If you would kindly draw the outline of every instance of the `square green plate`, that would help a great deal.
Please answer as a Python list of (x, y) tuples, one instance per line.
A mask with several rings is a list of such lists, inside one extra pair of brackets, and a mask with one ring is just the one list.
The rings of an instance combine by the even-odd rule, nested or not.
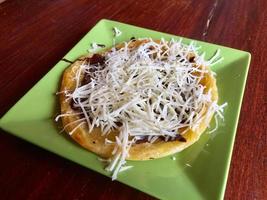
[[(205, 133), (198, 142), (182, 152), (175, 155), (175, 160), (170, 156), (160, 159), (148, 161), (133, 161), (128, 163), (134, 168), (119, 174), (118, 181), (161, 199), (209, 199), (213, 200), (218, 199), (223, 199), (232, 152), (241, 104), (243, 94), (250, 60), (250, 54), (246, 52), (203, 42), (197, 41), (198, 45), (202, 46), (203, 51), (206, 51), (206, 58), (212, 56), (217, 49), (221, 49), (221, 55), (225, 60), (212, 68), (217, 74), (217, 81), (219, 92), (220, 104), (227, 102), (228, 104), (224, 115), (225, 119), (214, 133), (211, 134)], [(105, 175), (110, 176), (103, 168), (103, 164), (97, 160), (97, 156), (89, 152), (62, 135), (54, 122), (54, 118), (58, 111), (57, 98), (54, 94), (57, 92), (63, 70), (69, 65), (63, 61), (59, 61), (50, 72), (45, 75), (33, 88), (10, 109), (0, 121), (1, 128), (19, 137), (77, 163)], [(112, 27), (116, 27), (123, 32), (119, 37), (116, 38), (116, 43), (127, 40), (133, 36), (140, 37), (164, 38), (167, 39), (179, 37), (117, 22), (108, 20), (100, 20), (92, 30), (85, 35), (82, 39), (65, 57), (70, 60), (74, 60), (80, 56), (86, 54), (90, 43), (95, 42), (111, 46), (113, 41), (113, 36)], [(184, 38), (183, 42), (187, 43), (192, 40)], [(210, 127), (214, 127), (213, 121)]]

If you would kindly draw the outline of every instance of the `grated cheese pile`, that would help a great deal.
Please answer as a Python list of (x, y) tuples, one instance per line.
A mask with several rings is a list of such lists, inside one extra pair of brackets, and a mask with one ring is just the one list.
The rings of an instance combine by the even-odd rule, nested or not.
[[(126, 160), (130, 147), (139, 140), (146, 139), (153, 144), (159, 137), (163, 138), (167, 141), (173, 139), (178, 133), (182, 135), (185, 128), (195, 129), (203, 118), (203, 110), (206, 105), (210, 105), (208, 112), (209, 115), (215, 111), (219, 117), (223, 118), (222, 112), (225, 105), (219, 106), (216, 102), (212, 102), (210, 91), (205, 91), (205, 87), (199, 83), (205, 73), (209, 72), (205, 69), (200, 66), (211, 66), (222, 60), (219, 56), (219, 51), (208, 61), (204, 61), (204, 54), (198, 55), (198, 48), (192, 42), (188, 45), (183, 44), (181, 40), (177, 41), (173, 39), (169, 42), (162, 39), (157, 43), (150, 39), (146, 39), (148, 43), (143, 43), (139, 47), (134, 49), (130, 47), (131, 41), (124, 43), (124, 47), (117, 49), (114, 47), (108, 52), (104, 54), (105, 60), (104, 67), (99, 65), (82, 64), (76, 74), (76, 87), (73, 93), (65, 94), (74, 100), (74, 106), (81, 108), (84, 117), (81, 123), (87, 123), (90, 133), (94, 127), (100, 127), (104, 136), (114, 129), (121, 130), (115, 141), (106, 140), (106, 143), (116, 143), (113, 155), (106, 170), (111, 171), (113, 180), (117, 178), (117, 174), (121, 171), (131, 168), (131, 166), (126, 166)], [(85, 73), (90, 73), (91, 81), (85, 85), (80, 85), (80, 76)]]

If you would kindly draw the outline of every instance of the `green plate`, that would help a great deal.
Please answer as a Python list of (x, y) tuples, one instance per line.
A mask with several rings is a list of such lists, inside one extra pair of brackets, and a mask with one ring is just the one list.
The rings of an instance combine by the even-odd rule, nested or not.
[[(206, 52), (206, 58), (212, 56), (217, 49), (221, 49), (221, 55), (225, 60), (212, 68), (217, 74), (217, 81), (219, 92), (220, 104), (227, 102), (228, 104), (224, 114), (225, 120), (220, 122), (219, 128), (212, 134), (205, 133), (198, 142), (182, 152), (174, 155), (176, 159), (174, 160), (172, 156), (149, 161), (132, 161), (128, 164), (135, 166), (131, 169), (119, 174), (118, 181), (161, 199), (223, 199), (227, 178), (242, 99), (250, 60), (250, 54), (246, 52), (204, 42), (196, 41), (198, 45), (202, 46), (202, 50)], [(58, 100), (55, 94), (58, 90), (63, 70), (69, 65), (63, 61), (59, 61), (52, 70), (48, 73), (22, 98), (4, 115), (0, 122), (1, 128), (19, 137), (77, 163), (83, 166), (105, 175), (110, 176), (103, 168), (103, 164), (97, 159), (97, 156), (80, 147), (63, 134), (59, 133), (58, 125), (54, 122), (54, 118), (58, 112)], [(92, 30), (85, 35), (83, 39), (64, 57), (70, 60), (74, 60), (80, 56), (87, 53), (90, 43), (95, 42), (111, 46), (113, 41), (113, 34), (112, 27), (116, 27), (123, 32), (119, 37), (116, 38), (116, 43), (127, 40), (132, 37), (146, 37), (171, 39), (179, 37), (104, 19), (98, 22)], [(192, 40), (184, 38), (183, 42), (187, 43)], [(210, 127), (214, 127), (214, 120)]]

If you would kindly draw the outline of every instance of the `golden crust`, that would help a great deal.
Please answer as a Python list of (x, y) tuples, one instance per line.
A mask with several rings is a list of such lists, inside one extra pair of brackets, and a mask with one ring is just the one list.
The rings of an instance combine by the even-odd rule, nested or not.
[[(129, 151), (129, 155), (127, 160), (146, 160), (163, 157), (175, 153), (179, 152), (196, 142), (200, 137), (207, 127), (212, 117), (213, 113), (207, 118), (202, 120), (199, 125), (195, 130), (188, 129), (183, 135), (187, 142), (173, 141), (160, 141), (152, 144), (147, 142), (133, 145)], [(101, 132), (100, 128), (94, 128), (92, 132), (88, 133), (87, 125), (84, 123), (75, 130), (71, 135), (71, 136), (75, 141), (88, 150), (93, 152), (102, 157), (107, 158), (112, 157), (112, 152), (114, 148), (114, 144), (105, 144), (105, 137), (113, 141), (118, 132), (119, 131), (113, 131), (107, 136), (101, 136)], [(61, 84), (61, 91), (73, 91), (75, 87), (76, 82), (74, 78), (76, 72), (86, 57), (81, 57), (69, 67), (64, 71)], [(206, 90), (211, 90), (212, 98), (213, 101), (217, 101), (218, 95), (216, 81), (211, 72), (209, 68), (207, 68), (208, 72), (200, 83), (206, 86)], [(71, 116), (66, 116), (62, 117), (62, 123), (68, 133), (75, 129), (80, 122), (69, 124), (79, 119), (79, 115), (73, 115)], [(73, 110), (70, 105), (71, 101), (67, 99), (64, 93), (61, 93), (59, 98), (61, 109), (61, 113), (76, 113), (77, 111)], [(147, 41), (145, 40), (138, 40), (131, 43), (131, 47), (137, 47), (142, 43)], [(117, 48), (121, 48), (123, 46), (118, 44)], [(206, 113), (207, 107), (204, 110), (204, 116)]]

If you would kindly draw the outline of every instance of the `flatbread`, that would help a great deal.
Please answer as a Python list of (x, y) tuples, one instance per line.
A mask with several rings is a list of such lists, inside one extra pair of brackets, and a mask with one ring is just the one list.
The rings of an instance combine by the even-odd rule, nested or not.
[[(178, 140), (166, 142), (162, 140), (157, 141), (153, 143), (146, 142), (134, 144), (131, 146), (127, 160), (146, 160), (158, 158), (173, 154), (179, 152), (188, 147), (197, 141), (200, 137), (207, 127), (214, 113), (212, 113), (200, 122), (198, 127), (194, 131), (189, 129), (182, 135), (186, 140), (186, 142), (178, 141)], [(62, 116), (62, 123), (65, 128), (65, 131), (69, 133), (76, 128), (76, 130), (69, 136), (82, 146), (92, 152), (104, 158), (108, 158), (112, 157), (112, 152), (114, 148), (114, 144), (105, 144), (105, 138), (114, 141), (115, 136), (119, 134), (119, 131), (113, 131), (107, 135), (102, 136), (100, 128), (94, 128), (92, 132), (88, 134), (88, 129), (86, 123), (85, 123), (78, 127), (77, 126), (78, 123), (72, 123), (77, 120), (80, 119), (79, 115), (72, 115), (68, 116)], [(93, 55), (88, 55), (80, 58), (76, 61), (64, 71), (62, 78), (61, 87), (60, 91), (73, 91), (76, 85), (75, 74), (81, 65), (87, 58)], [(205, 77), (202, 79), (201, 84), (206, 86), (206, 91), (211, 90), (212, 101), (217, 102), (218, 94), (216, 84), (216, 80), (213, 75), (209, 68), (202, 66), (210, 72), (205, 73)], [(64, 93), (60, 93), (59, 102), (60, 100), (61, 113), (76, 113), (77, 111), (73, 110), (71, 106), (71, 100), (67, 98)], [(143, 43), (147, 40), (136, 40), (131, 43), (132, 47), (137, 47)], [(207, 114), (207, 109), (209, 108), (204, 108), (204, 115)], [(120, 48), (124, 45), (121, 44), (116, 47)]]

